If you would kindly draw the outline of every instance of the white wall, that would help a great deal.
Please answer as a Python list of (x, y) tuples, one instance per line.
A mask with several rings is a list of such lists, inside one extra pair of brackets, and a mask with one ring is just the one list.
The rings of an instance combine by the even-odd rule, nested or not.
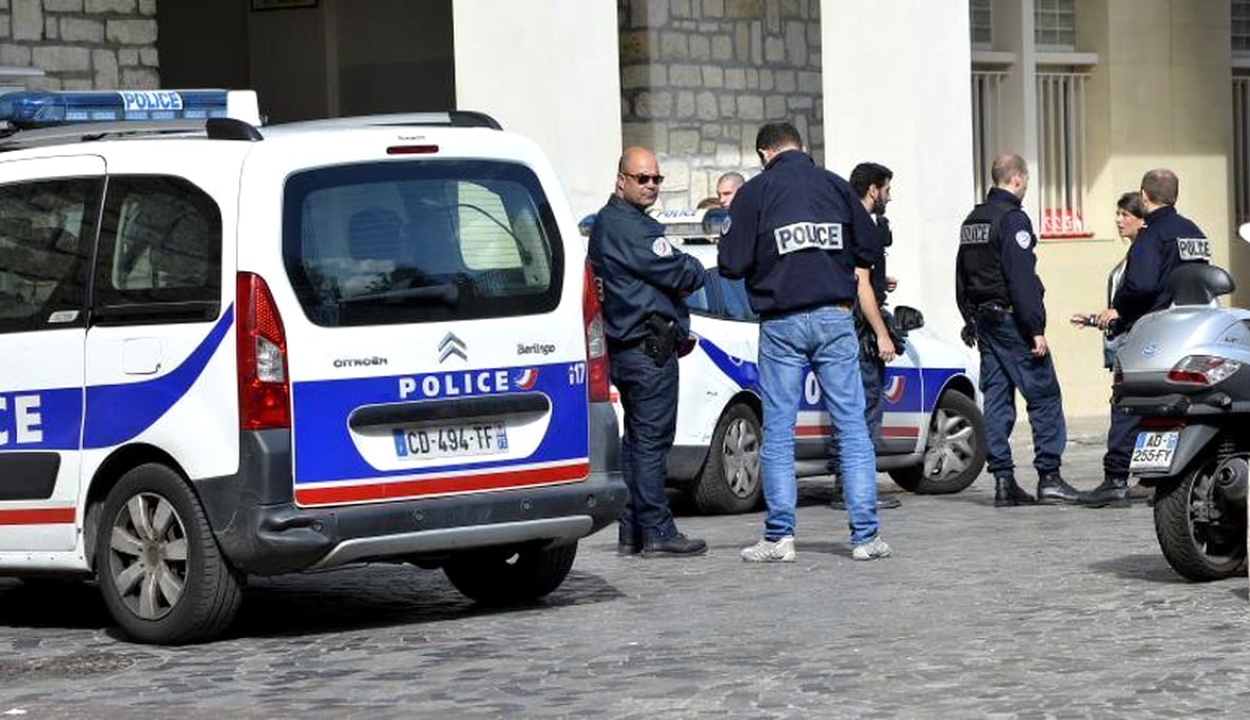
[(923, 310), (928, 325), (943, 338), (957, 343), (961, 321), (954, 299), (954, 264), (959, 226), (970, 208), (973, 195), (969, 23), (968, 0), (896, 0), (872, 3), (861, 0), (821, 0), (825, 152), (828, 168), (846, 177), (857, 162), (872, 161), (886, 165), (895, 173), (889, 210), (895, 240), (888, 259), (888, 271), (901, 282), (890, 303), (913, 305)]
[(552, 159), (577, 217), (598, 210), (611, 192), (621, 148), (620, 92), (616, 3), (609, 0), (545, 0), (541, 2), (518, 2), (506, 0), (453, 0), (453, 14), (457, 107), (486, 112), (497, 118), (505, 128), (533, 138)]

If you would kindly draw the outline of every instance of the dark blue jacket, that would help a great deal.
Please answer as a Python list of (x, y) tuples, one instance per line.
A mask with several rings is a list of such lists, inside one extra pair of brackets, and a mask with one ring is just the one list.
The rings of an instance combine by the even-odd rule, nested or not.
[(598, 282), (607, 338), (620, 342), (630, 342), (642, 339), (647, 333), (643, 320), (650, 314), (655, 313), (680, 324), (683, 339), (689, 332), (689, 313), (681, 297), (703, 286), (705, 271), (700, 261), (676, 248), (666, 239), (664, 226), (637, 207), (614, 195), (597, 214), (589, 237), (588, 256)]
[(881, 235), (848, 182), (833, 173), (816, 166), (810, 156), (796, 149), (779, 153), (762, 172), (742, 186), (734, 197), (718, 248), (718, 266), (723, 277), (745, 279), (752, 310), (764, 317), (837, 303), (854, 302), (856, 295), (855, 267), (870, 268), (883, 261)]
[[(1037, 241), (1029, 218), (1022, 208), (1021, 200), (1005, 189), (993, 188), (987, 193), (985, 205), (996, 205), (1007, 209), (997, 222), (995, 235), (986, 247), (997, 246), (997, 257), (988, 259), (979, 255), (963, 258), (964, 242), (957, 263), (983, 261), (991, 263), (996, 260), (1014, 316), (1030, 338), (1045, 333), (1047, 319), (1043, 300), (1044, 288), (1036, 273), (1036, 259), (1034, 251)], [(957, 297), (968, 298), (969, 303), (975, 304), (988, 289), (977, 287), (956, 287)], [(962, 268), (956, 272), (961, 282), (978, 276), (977, 268)], [(973, 308), (961, 306), (961, 311), (968, 317)], [(983, 206), (979, 206), (972, 213), (977, 213)]]
[(1144, 314), (1168, 307), (1172, 302), (1172, 294), (1166, 287), (1167, 276), (1183, 262), (1209, 262), (1210, 246), (1203, 233), (1194, 223), (1178, 213), (1173, 206), (1163, 206), (1148, 214), (1145, 219), (1146, 224), (1129, 249), (1126, 269), (1121, 284), (1112, 301), (1112, 306), (1120, 316), (1121, 330), (1125, 330)]

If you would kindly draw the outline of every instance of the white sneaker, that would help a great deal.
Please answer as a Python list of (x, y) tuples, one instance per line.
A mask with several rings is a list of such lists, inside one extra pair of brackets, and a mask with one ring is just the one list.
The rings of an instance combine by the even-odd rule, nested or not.
[(889, 545), (876, 534), (870, 541), (854, 546), (852, 553), (852, 559), (859, 561), (868, 561), (891, 556), (891, 549)]
[(740, 554), (743, 560), (747, 562), (794, 562), (796, 557), (793, 536), (785, 536), (773, 542), (763, 538), (755, 544), (742, 550)]

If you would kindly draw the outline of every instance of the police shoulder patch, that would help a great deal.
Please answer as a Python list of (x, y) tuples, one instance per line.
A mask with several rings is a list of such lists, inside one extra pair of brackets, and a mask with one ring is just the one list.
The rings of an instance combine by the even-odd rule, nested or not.
[(1020, 230), (1015, 235), (1015, 241), (1021, 248), (1026, 250), (1030, 248), (1032, 241), (1032, 234), (1025, 230)]
[(722, 237), (726, 235), (730, 232), (731, 226), (731, 221), (730, 216), (726, 215), (721, 225), (720, 229), (720, 233)]
[(672, 254), (673, 248), (667, 237), (659, 237), (654, 240), (651, 248), (654, 254), (661, 257), (666, 257)]

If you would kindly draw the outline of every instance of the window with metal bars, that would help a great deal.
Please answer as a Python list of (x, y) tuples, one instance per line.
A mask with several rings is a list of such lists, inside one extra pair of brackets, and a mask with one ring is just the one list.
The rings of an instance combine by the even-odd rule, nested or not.
[(1087, 184), (1085, 161), (1085, 86), (1088, 74), (1066, 70), (1039, 68), (1036, 76), (1038, 123), (1038, 188), (1041, 207), (1040, 236), (1054, 238), (1091, 236), (1084, 226), (1082, 213)]

